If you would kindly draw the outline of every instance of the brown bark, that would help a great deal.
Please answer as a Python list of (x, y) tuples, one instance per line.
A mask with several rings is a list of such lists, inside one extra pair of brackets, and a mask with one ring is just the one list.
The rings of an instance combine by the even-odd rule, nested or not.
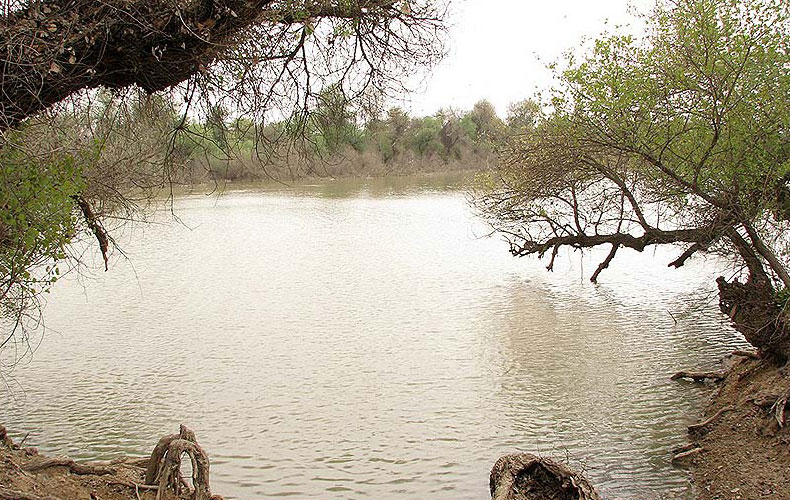
[(196, 438), (193, 431), (181, 424), (179, 434), (168, 435), (161, 437), (151, 454), (150, 458), (148, 459), (145, 477), (145, 484), (151, 485), (156, 484), (161, 464), (172, 442), (179, 439), (196, 442)]
[(86, 0), (45, 0), (30, 2), (27, 7), (0, 18), (0, 53), (4, 57), (0, 90), (0, 130), (6, 129), (60, 101), (79, 90), (98, 87), (121, 88), (136, 85), (150, 92), (161, 90), (181, 82), (211, 64), (221, 52), (238, 43), (243, 30), (258, 21), (264, 9), (272, 0), (108, 0), (101, 2)]
[(774, 296), (774, 290), (766, 280), (750, 280), (744, 283), (735, 280), (728, 282), (720, 276), (717, 280), (719, 291), (719, 304), (721, 311), (729, 316), (737, 330), (742, 333), (748, 342), (762, 351), (786, 359), (790, 358), (790, 331), (787, 327), (782, 309), (778, 305)]
[(583, 476), (564, 465), (548, 459), (525, 453), (502, 456), (492, 468), (489, 483), (492, 500), (543, 500), (547, 499), (562, 500), (600, 500), (599, 496), (592, 486)]
[(191, 500), (209, 500), (213, 498), (210, 489), (209, 469), (210, 465), (208, 457), (204, 451), (197, 443), (194, 433), (185, 426), (181, 424), (179, 433), (161, 438), (152, 453), (145, 476), (146, 485), (157, 485), (157, 500), (168, 487), (179, 495), (185, 482), (181, 476), (180, 471), (182, 456), (185, 454), (189, 456), (192, 462), (194, 492), (193, 490)]

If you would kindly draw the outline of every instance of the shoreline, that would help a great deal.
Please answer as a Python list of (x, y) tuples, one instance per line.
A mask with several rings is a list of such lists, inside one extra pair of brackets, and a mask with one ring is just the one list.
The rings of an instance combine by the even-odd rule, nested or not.
[(743, 357), (735, 360), (721, 381), (716, 383), (718, 388), (702, 413), (700, 424), (689, 426), (689, 444), (695, 452), (682, 461), (690, 467), (697, 500), (787, 500), (790, 496), (790, 432), (786, 422), (781, 426), (776, 417), (774, 404), (782, 395), (786, 397), (790, 382), (782, 373), (782, 367), (771, 360)]
[[(723, 377), (715, 383), (717, 388), (702, 413), (700, 423), (689, 426), (689, 444), (680, 450), (673, 461), (678, 467), (689, 467), (696, 500), (786, 500), (790, 495), (790, 432), (786, 425), (780, 425), (775, 415), (774, 402), (788, 391), (787, 382), (776, 362), (750, 356), (736, 356)], [(127, 457), (105, 462), (78, 462), (65, 458), (49, 458), (39, 454), (36, 448), (24, 448), (14, 444), (0, 424), (0, 500), (64, 500), (68, 498), (84, 498), (94, 500), (152, 500), (157, 498), (155, 486), (145, 485), (146, 467), (151, 460), (146, 457)], [(179, 496), (168, 490), (160, 497), (166, 499), (193, 498), (188, 487)], [(177, 439), (178, 435), (162, 437), (159, 447), (163, 441)], [(206, 498), (218, 500), (223, 497), (215, 495)], [(517, 494), (512, 499), (523, 498)], [(542, 497), (523, 496), (530, 499)]]

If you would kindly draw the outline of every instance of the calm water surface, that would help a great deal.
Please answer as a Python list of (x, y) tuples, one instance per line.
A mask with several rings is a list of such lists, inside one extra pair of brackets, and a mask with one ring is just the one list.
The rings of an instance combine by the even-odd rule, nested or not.
[(148, 452), (160, 435), (175, 431), (182, 422), (193, 428), (212, 459), (212, 489), (230, 498), (379, 499), (486, 499), (488, 469), (499, 455), (519, 450), (559, 456), (583, 468), (607, 499), (687, 498), (689, 491), (687, 472), (671, 467), (669, 449), (684, 441), (684, 426), (695, 420), (708, 392), (695, 386), (670, 382), (669, 375), (679, 368), (715, 366), (717, 359), (742, 342), (716, 312), (711, 296), (713, 266), (695, 262), (678, 271), (667, 271), (671, 253), (622, 254), (597, 287), (586, 281), (597, 262), (571, 254), (562, 257), (554, 273), (547, 273), (539, 261), (511, 258), (503, 241), (481, 237), (486, 232), (467, 207), (463, 193), (440, 179), (427, 181), (328, 183), (294, 188), (252, 188), (226, 192), (223, 196), (186, 195), (176, 198), (175, 210), (183, 225), (162, 214), (163, 224), (130, 227), (121, 239), (129, 260), (116, 260), (110, 272), (59, 282), (45, 310), (47, 330), (36, 353), (16, 368), (5, 390), (0, 420), (46, 452), (93, 460)]

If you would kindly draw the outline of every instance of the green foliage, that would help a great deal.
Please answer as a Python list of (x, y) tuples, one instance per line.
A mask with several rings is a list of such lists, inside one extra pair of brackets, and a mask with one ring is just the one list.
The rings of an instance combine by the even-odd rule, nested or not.
[(0, 193), (0, 283), (0, 305), (5, 316), (18, 314), (23, 308), (26, 301), (47, 290), (60, 276), (61, 270), (58, 264), (66, 258), (66, 247), (77, 233), (78, 217), (72, 197), (83, 191), (84, 183), (81, 173), (81, 159), (68, 154), (51, 156), (46, 163), (30, 157), (24, 152), (9, 145), (0, 152), (0, 178), (2, 182)]
[[(565, 69), (557, 75), (560, 84), (544, 107), (552, 111), (545, 116), (529, 101), (510, 109), (508, 124), (531, 131), (508, 144), (498, 182), (480, 187), (479, 203), (496, 227), (513, 237), (514, 253), (541, 255), (563, 244), (580, 248), (602, 244), (640, 246), (643, 240), (651, 244), (673, 241), (689, 243), (688, 254), (713, 250), (748, 265), (750, 273), (760, 274), (763, 266), (788, 285), (787, 261), (776, 258), (787, 254), (786, 222), (790, 213), (788, 163), (790, 151), (790, 4), (784, 0), (661, 0), (644, 20), (647, 28), (641, 40), (628, 35), (607, 36), (596, 41), (590, 53), (580, 60), (568, 56)], [(645, 234), (657, 236), (635, 242)]]
[(776, 301), (780, 308), (786, 309), (787, 305), (790, 300), (790, 288), (784, 287), (779, 289), (775, 293), (775, 297)]

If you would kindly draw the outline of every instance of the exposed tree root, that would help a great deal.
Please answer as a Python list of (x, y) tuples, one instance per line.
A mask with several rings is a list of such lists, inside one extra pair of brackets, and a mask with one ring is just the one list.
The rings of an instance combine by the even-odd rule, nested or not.
[(677, 463), (682, 461), (687, 458), (698, 454), (705, 450), (701, 447), (696, 447), (689, 450), (676, 454), (672, 459), (672, 463)]
[(774, 403), (771, 408), (775, 418), (780, 427), (784, 427), (786, 420), (786, 410), (790, 396), (790, 386)]
[(183, 455), (188, 455), (191, 461), (193, 474), (192, 481), (194, 489), (191, 495), (192, 500), (208, 500), (219, 497), (213, 497), (210, 490), (209, 477), (209, 461), (207, 455), (197, 443), (194, 433), (183, 425), (181, 425), (179, 434), (169, 435), (160, 439), (152, 453), (145, 476), (145, 484), (150, 485), (157, 485), (157, 500), (161, 498), (162, 492), (169, 488), (179, 496), (188, 484), (181, 475), (180, 470)]
[(672, 452), (673, 456), (690, 450), (698, 447), (700, 446), (696, 443), (688, 443), (684, 445), (673, 449)]
[(10, 437), (7, 434), (7, 430), (4, 426), (0, 425), (0, 445), (4, 446), (8, 448), (13, 448), (14, 444)]
[(53, 467), (67, 467), (71, 473), (79, 475), (102, 475), (115, 474), (116, 470), (112, 468), (78, 463), (73, 460), (65, 458), (51, 458), (39, 462), (26, 465), (23, 469), (28, 472), (34, 472)]
[(706, 380), (712, 380), (718, 382), (724, 379), (726, 373), (720, 372), (701, 372), (681, 371), (674, 374), (671, 378), (671, 380), (676, 380), (685, 378), (694, 380), (696, 382), (703, 382)]
[(746, 357), (752, 359), (759, 360), (763, 358), (759, 352), (740, 350), (736, 350), (731, 353), (734, 356)]
[(548, 459), (525, 453), (502, 456), (495, 464), (491, 471), (490, 480), (490, 491), (493, 500), (600, 500), (599, 496), (590, 483), (581, 475), (573, 471), (566, 466)]
[(143, 490), (155, 491), (160, 488), (156, 485), (150, 485), (134, 483), (135, 482), (117, 481), (113, 480), (108, 483), (109, 484), (124, 486), (136, 489)]
[(734, 407), (724, 407), (719, 409), (716, 413), (706, 420), (697, 424), (693, 424), (688, 426), (688, 431), (691, 433), (703, 433), (703, 432), (707, 426), (717, 421), (725, 412), (734, 410)]
[(49, 496), (39, 496), (32, 494), (13, 490), (0, 486), (0, 500), (60, 500), (56, 498)]

